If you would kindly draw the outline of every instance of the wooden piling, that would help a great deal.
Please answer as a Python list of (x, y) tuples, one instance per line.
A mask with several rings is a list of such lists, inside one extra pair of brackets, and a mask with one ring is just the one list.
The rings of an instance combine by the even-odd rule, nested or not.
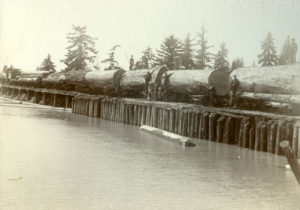
[(275, 154), (279, 155), (282, 154), (280, 150), (280, 142), (284, 140), (283, 138), (284, 136), (284, 128), (286, 121), (283, 119), (279, 120), (278, 119), (277, 126), (276, 139), (275, 150)]
[(218, 118), (217, 122), (217, 126), (216, 128), (217, 132), (216, 141), (218, 142), (222, 142), (223, 140), (223, 136), (224, 124), (226, 119), (224, 115), (222, 115)]
[(260, 151), (267, 151), (267, 127), (266, 123), (262, 123), (261, 127), (260, 128)]
[(216, 141), (216, 122), (218, 115), (215, 113), (210, 113), (209, 118), (209, 140), (212, 141)]

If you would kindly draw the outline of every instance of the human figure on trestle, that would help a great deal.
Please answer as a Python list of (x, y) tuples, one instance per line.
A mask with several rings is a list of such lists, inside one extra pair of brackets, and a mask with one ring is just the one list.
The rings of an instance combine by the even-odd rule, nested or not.
[(230, 94), (229, 105), (232, 106), (234, 105), (234, 101), (236, 100), (236, 96), (239, 86), (239, 81), (236, 76), (237, 75), (234, 75), (234, 79), (231, 81), (230, 88)]

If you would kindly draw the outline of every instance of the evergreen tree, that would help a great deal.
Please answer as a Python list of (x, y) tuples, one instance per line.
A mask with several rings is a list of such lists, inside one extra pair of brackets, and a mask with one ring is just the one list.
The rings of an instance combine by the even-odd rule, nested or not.
[(188, 33), (184, 41), (183, 47), (182, 64), (183, 65), (185, 69), (190, 69), (194, 68), (195, 65), (193, 60), (194, 52), (192, 41), (190, 37), (190, 33)]
[(7, 73), (8, 71), (8, 66), (6, 65), (4, 65), (3, 69), (3, 73)]
[(154, 66), (155, 54), (153, 53), (151, 48), (149, 47), (144, 51), (142, 52), (143, 54), (142, 58), (141, 56), (140, 64), (141, 66), (140, 67), (148, 69), (153, 67)]
[(266, 39), (262, 42), (261, 48), (263, 52), (260, 54), (258, 56), (259, 59), (258, 62), (261, 66), (272, 66), (277, 65), (278, 61), (278, 59), (276, 53), (276, 49), (274, 45), (274, 41), (271, 33), (269, 32), (267, 35)]
[(231, 70), (232, 71), (235, 69), (244, 67), (244, 62), (242, 58), (237, 58), (232, 61)]
[(296, 62), (297, 46), (296, 42), (294, 38), (292, 39), (288, 36), (283, 45), (279, 59), (279, 64), (282, 65), (291, 64), (295, 64)]
[(182, 48), (182, 44), (180, 40), (174, 37), (174, 35), (169, 35), (171, 36), (166, 37), (160, 47), (160, 50), (157, 50), (158, 57), (157, 58), (157, 63), (160, 65), (167, 65), (170, 70), (174, 69), (178, 69), (180, 66), (180, 56), (181, 58), (183, 52)]
[(226, 48), (225, 43), (223, 43), (220, 45), (220, 49), (215, 57), (214, 69), (217, 70), (221, 70), (228, 71), (229, 69), (229, 62), (227, 60), (228, 50)]
[(100, 61), (103, 63), (109, 63), (109, 67), (104, 70), (109, 70), (120, 69), (120, 67), (118, 67), (119, 63), (115, 60), (115, 52), (118, 47), (122, 47), (119, 45), (115, 45), (111, 50), (110, 48), (110, 53), (108, 53), (109, 57), (107, 59)]
[(198, 70), (199, 69), (203, 69), (207, 67), (211, 67), (210, 63), (213, 58), (214, 55), (207, 50), (212, 47), (214, 46), (209, 46), (206, 39), (205, 34), (206, 36), (206, 31), (204, 25), (203, 25), (199, 34), (199, 42), (200, 48), (197, 52), (196, 61)]
[(37, 70), (44, 71), (49, 71), (53, 70), (51, 71), (56, 71), (55, 68), (55, 66), (51, 59), (51, 57), (49, 53), (47, 57), (48, 58), (45, 58), (40, 67), (39, 66)]
[(89, 67), (87, 66), (93, 64), (97, 54), (97, 52), (95, 48), (95, 42), (96, 38), (93, 38), (86, 34), (86, 26), (73, 26), (73, 32), (67, 34), (67, 41), (70, 45), (66, 48), (68, 53), (64, 56), (67, 57), (61, 62), (64, 62), (66, 66), (65, 71), (76, 70), (85, 70)]

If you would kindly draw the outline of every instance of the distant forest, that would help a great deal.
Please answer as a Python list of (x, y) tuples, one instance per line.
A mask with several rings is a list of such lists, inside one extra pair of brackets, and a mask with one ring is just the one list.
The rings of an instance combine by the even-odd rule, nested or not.
[[(128, 66), (129, 70), (142, 69), (150, 69), (157, 65), (166, 65), (170, 70), (179, 69), (200, 69), (213, 68), (217, 70), (231, 71), (237, 68), (244, 67), (244, 62), (242, 57), (235, 58), (230, 65), (227, 57), (228, 51), (225, 43), (221, 43), (216, 54), (211, 53), (210, 49), (214, 47), (208, 43), (204, 24), (195, 38), (192, 38), (189, 32), (184, 39), (180, 39), (171, 34), (163, 39), (159, 49), (154, 50), (149, 46), (142, 52), (142, 56), (135, 61), (131, 56)], [(60, 60), (67, 66), (61, 71), (94, 70), (100, 70), (99, 65), (95, 63), (98, 51), (95, 48), (95, 42), (97, 39), (88, 35), (86, 26), (73, 26), (72, 32), (68, 33), (66, 38), (69, 46), (65, 47), (67, 51), (64, 58)], [(270, 31), (261, 43), (261, 52), (259, 53), (257, 62), (259, 66), (270, 66), (296, 64), (297, 47), (296, 40), (288, 35), (279, 54), (274, 44), (274, 39)], [(110, 50), (107, 58), (101, 61), (103, 63), (108, 63), (108, 67), (104, 70), (120, 69), (119, 64), (115, 57), (115, 52), (120, 45), (115, 45)], [(36, 70), (49, 71), (55, 71), (56, 67), (51, 59), (51, 55), (49, 53)], [(9, 68), (5, 65), (3, 71), (5, 71)], [(255, 61), (251, 66), (256, 66)], [(10, 68), (14, 68), (11, 64)]]

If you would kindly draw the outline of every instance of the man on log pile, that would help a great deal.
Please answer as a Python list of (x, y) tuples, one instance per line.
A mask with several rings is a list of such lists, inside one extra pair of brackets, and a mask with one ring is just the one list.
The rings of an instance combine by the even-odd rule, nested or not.
[(130, 64), (129, 68), (130, 70), (134, 70), (134, 59), (132, 54), (130, 60)]
[(216, 97), (214, 96), (216, 96), (216, 92), (215, 88), (211, 86), (208, 91), (208, 102), (210, 107), (211, 105), (211, 107), (215, 106), (216, 101)]
[(236, 94), (238, 90), (239, 86), (239, 81), (236, 76), (235, 74), (234, 77), (235, 78), (231, 81), (230, 88), (231, 92), (230, 90), (230, 98), (229, 105), (231, 106), (233, 105), (236, 98)]
[(154, 71), (150, 72), (152, 73), (149, 72), (148, 71), (146, 75), (144, 75), (145, 83), (145, 96), (148, 100), (150, 97), (150, 92), (151, 88), (150, 88), (149, 84), (152, 78), (152, 74)]

